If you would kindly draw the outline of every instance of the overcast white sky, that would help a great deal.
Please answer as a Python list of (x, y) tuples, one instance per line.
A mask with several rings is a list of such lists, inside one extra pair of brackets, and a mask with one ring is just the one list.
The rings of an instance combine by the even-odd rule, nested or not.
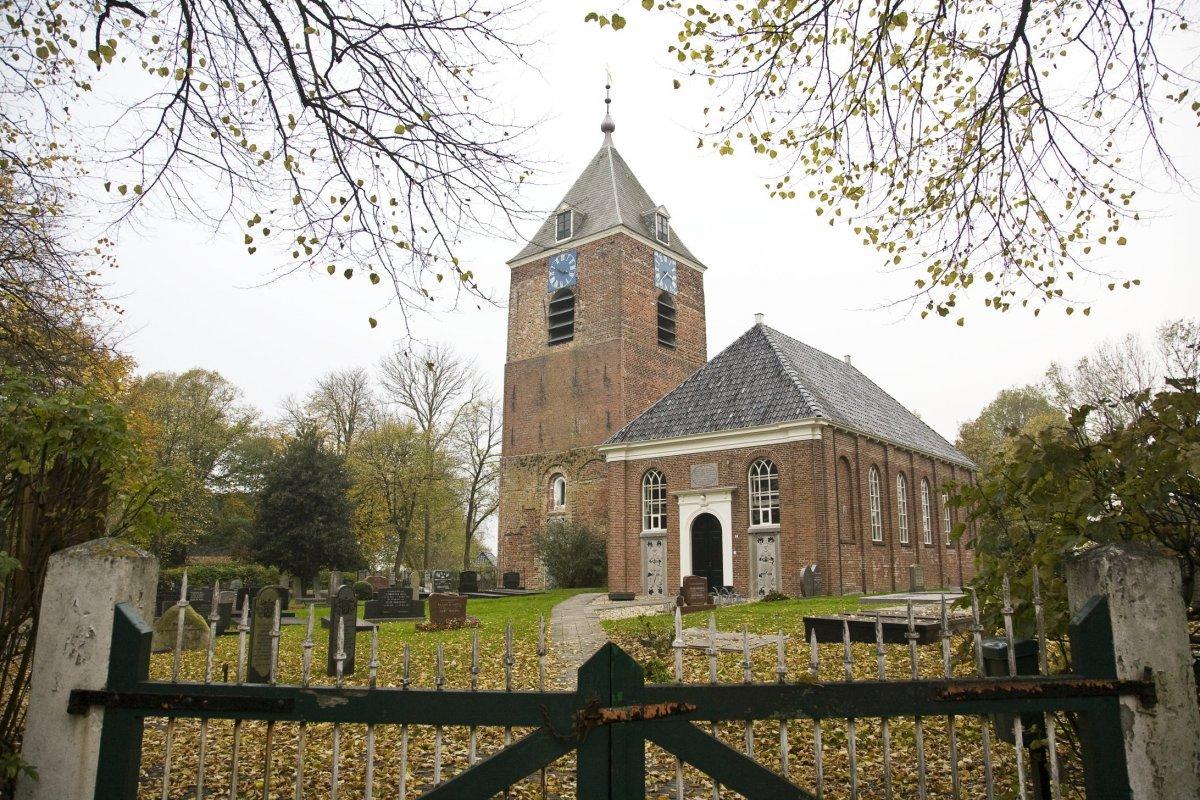
[[(612, 66), (616, 144), (655, 201), (668, 207), (676, 232), (709, 267), (706, 277), (709, 352), (712, 356), (753, 323), (753, 313), (764, 312), (768, 324), (838, 357), (851, 353), (856, 366), (949, 438), (1003, 387), (1038, 380), (1051, 360), (1073, 361), (1102, 339), (1134, 331), (1148, 335), (1163, 319), (1195, 315), (1200, 286), (1196, 255), (1200, 200), (1179, 192), (1153, 198), (1156, 218), (1126, 231), (1130, 243), (1094, 266), (1143, 278), (1141, 289), (1112, 295), (1093, 285), (1087, 292), (1097, 300), (1090, 319), (1051, 311), (1038, 318), (1018, 312), (1001, 315), (971, 304), (965, 328), (943, 320), (922, 320), (906, 309), (878, 308), (908, 290), (912, 276), (885, 276), (874, 253), (862, 247), (850, 228), (819, 222), (807, 200), (771, 201), (763, 187), (765, 162), (747, 158), (721, 158), (695, 148), (703, 98), (672, 90), (673, 64), (664, 51), (674, 31), (668, 20), (626, 3), (630, 25), (618, 35), (581, 21), (595, 3), (541, 1), (530, 18), (533, 70), (504, 74), (500, 96), (529, 118), (545, 118), (528, 145), (554, 169), (525, 199), (536, 208), (552, 208), (600, 145), (605, 65)], [(404, 330), (382, 287), (320, 275), (292, 277), (257, 289), (268, 264), (246, 255), (239, 230), (210, 235), (189, 221), (161, 220), (119, 240), (120, 268), (111, 281), (126, 311), (127, 349), (143, 371), (213, 368), (244, 390), (247, 400), (271, 415), (284, 396), (306, 394), (318, 375), (337, 367), (374, 365)], [(505, 309), (471, 310), (416, 319), (414, 328), (422, 338), (446, 341), (474, 359), (499, 392), (505, 353)], [(517, 240), (472, 240), (463, 251), (482, 283), (501, 299), (507, 295), (507, 260), (519, 249)], [(1197, 150), (1195, 128), (1174, 135), (1178, 153)], [(381, 322), (373, 331), (365, 321), (372, 314)]]

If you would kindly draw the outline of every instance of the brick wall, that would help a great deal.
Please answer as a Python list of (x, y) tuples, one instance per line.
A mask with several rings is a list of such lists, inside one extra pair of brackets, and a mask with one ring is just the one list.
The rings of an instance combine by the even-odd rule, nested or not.
[(608, 529), (608, 504), (602, 460), (593, 448), (699, 368), (707, 359), (702, 273), (681, 263), (678, 267), (677, 346), (673, 349), (657, 344), (657, 289), (654, 285), (653, 248), (621, 232), (578, 247), (574, 339), (569, 343), (547, 346), (547, 256), (511, 269), (508, 332), (508, 359), (505, 367), (498, 554), (501, 569), (522, 570), (531, 586), (538, 571), (530, 538), (550, 517), (549, 484), (557, 468), (568, 480), (568, 514), (604, 534)]
[[(734, 588), (745, 595), (750, 589), (749, 576), (747, 470), (756, 458), (771, 458), (780, 472), (780, 573), (783, 592), (800, 595), (800, 569), (811, 562), (820, 564), (824, 593), (882, 592), (908, 589), (908, 565), (922, 564), (926, 587), (959, 586), (974, 576), (973, 560), (961, 541), (947, 548), (942, 533), (941, 485), (971, 477), (963, 468), (872, 439), (825, 426), (820, 439), (753, 448), (609, 463), (609, 575), (612, 588), (640, 591), (641, 478), (650, 467), (662, 470), (668, 485), (668, 586), (679, 576), (679, 524), (676, 491), (689, 488), (692, 464), (717, 463), (719, 485), (733, 487), (732, 499)], [(871, 542), (867, 475), (873, 465), (879, 470), (882, 542)], [(908, 491), (909, 544), (900, 544), (896, 475), (904, 472)], [(922, 543), (920, 493), (921, 479), (930, 481), (932, 544)]]

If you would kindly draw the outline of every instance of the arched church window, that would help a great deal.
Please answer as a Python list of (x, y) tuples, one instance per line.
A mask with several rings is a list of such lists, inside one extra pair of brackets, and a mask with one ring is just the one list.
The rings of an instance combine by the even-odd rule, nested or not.
[(657, 303), (657, 333), (658, 343), (674, 349), (676, 342), (676, 308), (674, 300), (669, 293), (664, 291), (659, 295)]
[(907, 481), (904, 473), (897, 473), (896, 483), (899, 541), (904, 545), (910, 544)]
[(748, 473), (750, 522), (751, 526), (761, 525), (778, 524), (780, 516), (779, 485), (778, 471), (774, 463), (767, 459), (759, 459), (752, 464)]
[(875, 466), (870, 467), (868, 485), (869, 491), (871, 538), (873, 542), (883, 542), (883, 529), (881, 503), (881, 484), (879, 471)]
[(551, 482), (552, 510), (563, 510), (566, 506), (566, 481), (564, 476), (560, 475), (555, 475)]
[(551, 298), (548, 311), (548, 344), (553, 345), (573, 340), (575, 316), (575, 292), (569, 288), (563, 288), (554, 293)]
[(667, 500), (665, 477), (658, 469), (651, 469), (643, 476), (642, 485), (642, 508), (643, 530), (648, 531), (666, 530)]
[(933, 545), (931, 517), (930, 492), (928, 480), (922, 477), (921, 486), (921, 506), (923, 543), (926, 545)]

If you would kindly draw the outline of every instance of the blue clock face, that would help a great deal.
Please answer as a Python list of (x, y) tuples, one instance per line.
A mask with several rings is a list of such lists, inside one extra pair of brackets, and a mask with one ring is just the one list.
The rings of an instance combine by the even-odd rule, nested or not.
[(576, 285), (577, 255), (576, 250), (570, 250), (555, 255), (549, 260), (548, 271), (548, 290), (552, 292), (562, 288)]
[(677, 293), (677, 265), (675, 260), (663, 254), (656, 251), (654, 255), (655, 283), (658, 288), (672, 294)]

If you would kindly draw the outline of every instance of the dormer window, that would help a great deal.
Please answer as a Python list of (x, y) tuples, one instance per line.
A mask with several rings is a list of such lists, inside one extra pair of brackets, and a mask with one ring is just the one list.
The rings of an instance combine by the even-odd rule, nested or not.
[(572, 211), (568, 209), (557, 213), (556, 218), (556, 241), (559, 242), (570, 239), (573, 233), (573, 215)]
[(665, 244), (669, 244), (670, 238), (669, 221), (666, 215), (661, 213), (655, 213), (655, 236), (658, 241)]

